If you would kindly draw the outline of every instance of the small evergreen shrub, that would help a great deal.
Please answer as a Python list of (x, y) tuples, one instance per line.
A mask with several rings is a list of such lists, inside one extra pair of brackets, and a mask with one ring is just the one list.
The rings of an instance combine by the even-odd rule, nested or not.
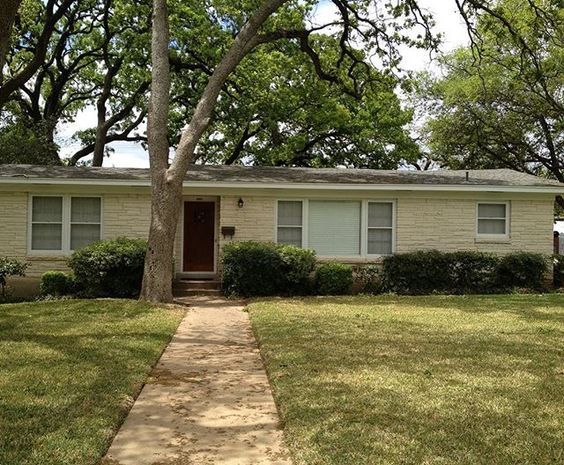
[(75, 292), (75, 286), (74, 277), (70, 274), (59, 271), (48, 271), (41, 276), (40, 289), (41, 295), (46, 296), (52, 296), (57, 297), (71, 295)]
[(315, 264), (315, 253), (311, 251), (292, 246), (250, 241), (237, 242), (226, 245), (223, 250), (223, 265), (222, 288), (225, 295), (254, 296), (268, 296), (284, 294), (288, 295), (308, 293), (309, 287), (309, 280)]
[(350, 294), (353, 282), (353, 274), (352, 267), (346, 264), (334, 262), (331, 262), (320, 265), (316, 270), (315, 277), (315, 289), (317, 294), (322, 295), (339, 295)]
[(447, 255), (436, 250), (429, 251), (419, 251), (393, 255), (384, 258), (383, 265), (383, 288), (387, 291), (402, 294), (415, 295), (446, 291), (450, 286), (448, 268), (449, 270), (449, 259)]
[(282, 263), (281, 270), (282, 274), (281, 293), (292, 295), (301, 295), (310, 293), (311, 289), (311, 275), (315, 267), (316, 261), (316, 256), (314, 251), (293, 246), (287, 245), (278, 245), (276, 248), (279, 254)]
[(496, 291), (496, 283), (495, 272), (499, 262), (499, 258), (492, 254), (469, 251), (447, 253), (449, 283), (446, 290), (456, 294), (491, 293)]
[(501, 258), (497, 267), (496, 274), (498, 286), (503, 289), (524, 288), (529, 289), (540, 290), (544, 288), (544, 279), (548, 268), (547, 259), (542, 254), (522, 252), (516, 252), (505, 255)]
[(359, 267), (353, 271), (353, 287), (356, 292), (367, 294), (379, 294), (383, 291), (382, 286), (382, 267), (375, 265), (364, 265)]
[(558, 288), (562, 287), (564, 284), (564, 255), (554, 255), (553, 260), (553, 278), (554, 286)]
[(76, 286), (79, 293), (89, 297), (136, 297), (140, 292), (142, 282), (144, 263), (147, 247), (146, 241), (139, 239), (131, 239), (122, 237), (112, 240), (105, 240), (94, 243), (74, 252), (69, 260), (69, 264), (74, 273)]
[(9, 277), (18, 276), (23, 277), (28, 266), (28, 264), (24, 262), (20, 261), (16, 259), (11, 259), (7, 258), (0, 258), (0, 296), (4, 298), (6, 297), (6, 292), (7, 278)]

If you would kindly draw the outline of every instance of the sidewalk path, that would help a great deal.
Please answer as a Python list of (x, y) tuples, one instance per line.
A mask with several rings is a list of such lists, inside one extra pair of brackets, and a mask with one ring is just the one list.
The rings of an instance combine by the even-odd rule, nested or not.
[(189, 310), (114, 440), (102, 465), (186, 465), (190, 464), (255, 465), (290, 465), (283, 446), (277, 413), (265, 371), (251, 329), (247, 313), (242, 311), (243, 307), (221, 299), (186, 300), (196, 306)]

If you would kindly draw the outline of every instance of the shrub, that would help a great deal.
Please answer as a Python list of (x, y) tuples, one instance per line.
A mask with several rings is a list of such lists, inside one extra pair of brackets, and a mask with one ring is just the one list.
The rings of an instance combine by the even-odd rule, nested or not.
[(147, 248), (146, 240), (132, 239), (122, 237), (114, 240), (99, 241), (77, 251), (72, 254), (69, 264), (73, 271), (78, 292), (89, 297), (133, 297), (139, 294), (141, 287), (145, 256)]
[(227, 295), (254, 296), (261, 296), (276, 295), (281, 287), (281, 272), (282, 264), (280, 255), (273, 244), (249, 241), (227, 244), (223, 250), (223, 267), (222, 286), (223, 292)]
[(547, 260), (542, 254), (522, 252), (515, 252), (502, 257), (497, 267), (496, 275), (498, 286), (504, 289), (521, 288), (540, 290), (544, 288), (544, 278), (548, 268)]
[(59, 271), (48, 271), (41, 276), (40, 291), (43, 296), (64, 296), (73, 294), (75, 290), (75, 283), (73, 275)]
[(0, 258), (0, 287), (1, 291), (0, 295), (3, 297), (6, 297), (6, 290), (7, 278), (13, 276), (25, 276), (25, 272), (28, 266), (28, 264), (15, 259), (4, 258)]
[(316, 270), (315, 279), (315, 286), (316, 292), (320, 295), (337, 295), (350, 294), (353, 282), (352, 266), (335, 262), (321, 264)]
[(563, 286), (564, 282), (564, 256), (560, 255), (554, 255), (553, 260), (553, 278), (554, 286), (559, 288)]
[(445, 253), (437, 251), (419, 251), (386, 257), (383, 263), (383, 288), (388, 291), (410, 295), (437, 293), (489, 293), (519, 288), (541, 289), (547, 268), (546, 260), (542, 255), (523, 252), (513, 253), (500, 258), (491, 254), (468, 251)]
[(300, 295), (309, 293), (311, 290), (311, 281), (310, 277), (315, 267), (316, 261), (316, 256), (314, 251), (293, 246), (285, 245), (278, 245), (276, 248), (279, 254), (282, 264), (281, 268), (282, 276), (281, 289), (282, 293), (293, 295)]
[(456, 294), (489, 293), (496, 291), (496, 286), (495, 271), (499, 261), (498, 257), (492, 254), (468, 251), (456, 252), (447, 254), (447, 261), (449, 262), (448, 273), (449, 282), (446, 290)]
[(309, 277), (315, 265), (315, 255), (313, 251), (302, 249), (294, 246), (248, 241), (246, 242), (238, 242), (226, 245), (223, 250), (223, 272), (222, 287), (225, 294), (229, 295), (252, 296), (267, 296), (283, 294), (303, 294), (309, 290)]
[(386, 257), (383, 262), (383, 286), (386, 291), (409, 295), (426, 294), (439, 291), (441, 292), (446, 290), (450, 287), (448, 270), (449, 266), (449, 259), (446, 254), (435, 250), (429, 251), (419, 251), (395, 255)]
[(373, 265), (365, 265), (357, 268), (353, 273), (353, 278), (355, 291), (358, 292), (368, 294), (378, 294), (382, 292), (382, 270), (381, 266)]

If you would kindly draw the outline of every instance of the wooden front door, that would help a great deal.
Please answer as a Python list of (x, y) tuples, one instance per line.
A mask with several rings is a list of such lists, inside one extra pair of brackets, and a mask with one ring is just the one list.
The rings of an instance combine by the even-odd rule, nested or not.
[(188, 201), (184, 203), (184, 234), (183, 267), (183, 272), (214, 272), (215, 224), (215, 202), (194, 202)]

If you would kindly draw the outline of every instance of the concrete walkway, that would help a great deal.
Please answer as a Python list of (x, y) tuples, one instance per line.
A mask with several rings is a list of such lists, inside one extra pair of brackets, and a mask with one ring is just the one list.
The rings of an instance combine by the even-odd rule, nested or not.
[(221, 299), (200, 299), (186, 300), (194, 305), (187, 313), (113, 442), (102, 465), (182, 465), (187, 464), (257, 465), (290, 465), (283, 446), (277, 413), (265, 371), (250, 326), (248, 315), (242, 311), (243, 307)]

